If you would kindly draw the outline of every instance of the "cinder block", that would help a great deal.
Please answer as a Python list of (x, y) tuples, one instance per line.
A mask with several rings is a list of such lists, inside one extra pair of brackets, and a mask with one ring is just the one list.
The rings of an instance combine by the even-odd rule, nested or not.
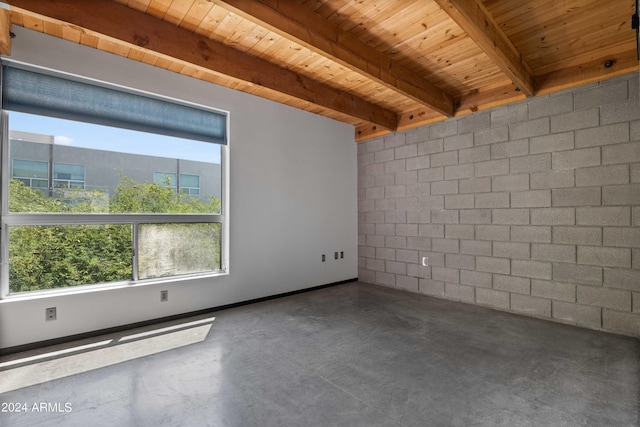
[(575, 183), (574, 176), (574, 170), (564, 170), (560, 171), (551, 171), (532, 173), (530, 179), (532, 189), (552, 189), (573, 187)]
[(388, 273), (377, 271), (376, 270), (376, 274), (375, 283), (380, 285), (389, 286), (395, 286), (395, 278), (396, 278), (395, 274)]
[(492, 287), (492, 274), (465, 270), (460, 270), (460, 283), (463, 284), (473, 286), (475, 287), (490, 288)]
[(370, 188), (366, 189), (365, 194), (365, 198), (373, 200), (378, 199), (384, 199), (385, 197), (385, 189), (382, 187), (372, 187), (374, 188)]
[(571, 263), (576, 261), (576, 246), (572, 245), (542, 244), (535, 243), (531, 245), (531, 259), (536, 260)]
[(577, 149), (569, 151), (557, 152), (552, 153), (552, 169), (556, 170), (569, 169), (600, 165), (601, 161), (600, 148), (594, 146), (593, 148)]
[(509, 309), (510, 305), (510, 294), (507, 292), (498, 291), (491, 289), (480, 288), (476, 288), (476, 303), (482, 305), (490, 306), (495, 308), (504, 309)]
[(396, 233), (396, 228), (395, 224), (391, 223), (376, 223), (375, 227), (375, 233), (378, 235), (384, 236), (395, 235)]
[(509, 158), (510, 166), (510, 170), (511, 174), (524, 173), (530, 173), (534, 172), (547, 171), (551, 169), (551, 153), (544, 153), (540, 154), (519, 157)]
[(574, 132), (566, 132), (562, 133), (547, 135), (531, 138), (529, 145), (530, 147), (530, 154), (535, 154), (570, 150), (574, 148)]
[(552, 204), (554, 207), (575, 206), (599, 206), (601, 203), (601, 187), (582, 187), (578, 188), (552, 189)]
[(491, 159), (499, 159), (513, 157), (524, 156), (529, 154), (529, 142), (526, 138), (522, 140), (518, 140), (505, 142), (496, 143), (491, 145)]
[(552, 264), (547, 262), (520, 260), (511, 260), (511, 275), (517, 276), (550, 280), (552, 277)]
[(403, 172), (405, 171), (406, 163), (405, 159), (400, 159), (402, 160), (397, 160), (389, 161), (384, 163), (385, 171), (386, 174), (394, 173)]
[(491, 224), (491, 209), (465, 209), (460, 211), (459, 219), (461, 224)]
[(598, 186), (620, 184), (628, 184), (630, 179), (629, 170), (629, 165), (625, 164), (617, 165), (601, 166), (576, 169), (575, 172), (576, 186)]
[(537, 97), (529, 102), (529, 119), (535, 119), (541, 117), (554, 116), (556, 115), (573, 111), (573, 92), (566, 92), (553, 96), (545, 96)]
[(548, 134), (550, 131), (550, 121), (548, 117), (537, 119), (519, 123), (511, 124), (509, 125), (510, 133), (510, 138), (513, 140), (528, 138)]
[(474, 142), (475, 146), (479, 146), (483, 145), (492, 144), (500, 142), (508, 141), (509, 137), (508, 126), (500, 126), (496, 127), (492, 127), (492, 128), (475, 132), (474, 137)]
[(386, 223), (405, 224), (407, 223), (407, 212), (405, 211), (386, 211), (381, 213), (385, 214), (384, 215), (384, 222)]
[(421, 155), (423, 156), (418, 156), (411, 158), (406, 159), (406, 170), (412, 170), (425, 169), (430, 167), (430, 156), (426, 155)]
[(575, 224), (575, 209), (571, 208), (542, 208), (538, 209), (531, 209), (531, 224), (536, 225), (571, 225)]
[(628, 122), (602, 126), (594, 128), (587, 129), (576, 131), (575, 142), (576, 148), (592, 147), (629, 142), (630, 140), (630, 128)]
[(446, 267), (458, 269), (469, 270), (475, 270), (475, 257), (472, 255), (466, 255), (446, 253), (445, 256), (445, 263)]
[(445, 227), (445, 237), (448, 239), (474, 239), (474, 225), (468, 225), (446, 224)]
[(460, 253), (465, 254), (491, 256), (492, 252), (492, 241), (468, 240), (460, 240)]
[(563, 264), (553, 263), (553, 280), (559, 282), (566, 282), (602, 286), (602, 267), (571, 264)]
[(600, 120), (602, 125), (632, 121), (640, 119), (640, 105), (637, 99), (632, 99), (626, 102), (611, 104), (600, 107)]
[(631, 163), (636, 162), (640, 162), (640, 144), (636, 142), (632, 142), (630, 143), (613, 145), (602, 147), (602, 165), (610, 164)]
[(377, 151), (384, 149), (384, 139), (382, 138), (375, 138), (377, 139), (372, 139), (365, 142), (364, 141), (365, 147), (365, 152), (369, 153)]
[(367, 235), (366, 238), (366, 245), (372, 247), (385, 247), (385, 236), (371, 235)]
[(406, 249), (412, 249), (422, 251), (431, 251), (431, 239), (423, 237), (406, 237)]
[(477, 112), (468, 116), (460, 118), (458, 121), (458, 133), (462, 134), (475, 132), (480, 130), (487, 129), (491, 126), (491, 114), (488, 112)]
[(444, 167), (433, 167), (428, 169), (422, 169), (418, 171), (418, 182), (423, 182), (440, 181), (444, 179)]
[(428, 257), (429, 259), (429, 265), (431, 266), (435, 266), (444, 267), (445, 265), (445, 254), (441, 252), (440, 252), (421, 251), (419, 255), (421, 257)]
[(510, 260), (507, 258), (496, 258), (492, 257), (476, 256), (476, 271), (482, 272), (502, 274), (509, 275), (511, 271)]
[(371, 283), (371, 284), (375, 283), (375, 271), (369, 270), (365, 268), (359, 268), (358, 271), (358, 279), (360, 282)]
[(506, 292), (523, 294), (528, 295), (530, 294), (530, 279), (526, 278), (509, 276), (494, 274), (493, 277), (493, 289)]
[(434, 280), (441, 281), (449, 283), (459, 283), (459, 270), (457, 269), (442, 267), (438, 267), (434, 266), (432, 269), (432, 279)]
[(509, 159), (503, 159), (499, 160), (492, 160), (483, 162), (479, 162), (474, 164), (475, 168), (475, 176), (478, 177), (498, 175), (505, 175), (509, 173)]
[(444, 239), (432, 238), (432, 250), (436, 252), (449, 253), (459, 253), (459, 240), (455, 239)]
[(446, 194), (445, 197), (445, 209), (469, 209), (474, 208), (474, 194)]
[(410, 291), (418, 291), (419, 287), (419, 278), (415, 277), (411, 277), (404, 275), (396, 275), (396, 287), (402, 289)]
[(396, 260), (396, 250), (391, 248), (376, 248), (376, 259), (381, 260), (392, 260), (392, 261)]
[(385, 236), (385, 247), (390, 248), (399, 249), (403, 249), (407, 248), (407, 237), (403, 236)]
[(636, 313), (640, 313), (640, 292), (636, 293), (637, 292), (633, 292), (632, 296), (633, 300), (633, 312)]
[(463, 179), (459, 181), (459, 193), (482, 193), (491, 191), (491, 178), (487, 177), (481, 178)]
[(382, 187), (395, 185), (395, 173), (389, 174), (384, 174), (378, 175), (374, 176), (375, 184), (373, 184), (377, 187)]
[(444, 151), (458, 150), (466, 148), (473, 147), (473, 133), (467, 133), (446, 137), (444, 139)]
[(606, 267), (614, 267), (631, 268), (631, 250), (628, 248), (614, 248), (602, 247), (578, 246), (577, 257), (577, 261), (579, 264), (590, 265), (594, 265)]
[(626, 206), (622, 206), (620, 207), (592, 207), (576, 208), (576, 221), (577, 225), (613, 226), (630, 226), (630, 207)]
[(529, 174), (510, 174), (512, 175), (495, 176), (491, 178), (492, 186), (492, 191), (496, 192), (507, 191), (516, 191), (529, 190)]
[(406, 212), (406, 222), (410, 223), (417, 224), (431, 223), (431, 214), (430, 210), (420, 210), (420, 203), (418, 211), (412, 211)]
[[(360, 165), (364, 166), (369, 165), (375, 163), (375, 153), (367, 153), (365, 154), (359, 154), (358, 157), (358, 165)], [(363, 145), (359, 145), (360, 148)]]
[(417, 144), (411, 144), (395, 148), (395, 159), (404, 159), (412, 157), (416, 157), (418, 153), (417, 146)]
[(551, 206), (551, 190), (533, 190), (527, 191), (511, 192), (511, 207), (547, 207)]
[(610, 288), (622, 289), (630, 291), (640, 292), (640, 271), (636, 270), (622, 269), (604, 268), (604, 286)]
[(394, 133), (384, 136), (384, 145), (385, 149), (398, 147), (404, 145), (406, 142), (406, 134), (403, 132), (394, 132)]
[(640, 205), (640, 184), (627, 184), (625, 185), (611, 185), (602, 187), (602, 200), (604, 205)]
[(385, 270), (385, 260), (381, 259), (374, 259), (368, 258), (366, 262), (366, 269), (377, 272), (384, 272)]
[(395, 180), (395, 184), (400, 185), (409, 185), (416, 184), (417, 182), (417, 171), (413, 170), (414, 171), (398, 172), (396, 173)]
[(551, 133), (557, 133), (586, 128), (595, 127), (600, 124), (600, 117), (599, 110), (597, 107), (595, 108), (562, 114), (551, 117)]
[(421, 143), (429, 139), (429, 126), (421, 126), (414, 128), (405, 131), (406, 137), (406, 143), (408, 144), (417, 143)]
[(496, 193), (480, 193), (475, 195), (475, 208), (508, 208), (510, 201), (509, 192), (504, 192), (500, 193), (498, 192)]
[(473, 177), (474, 173), (474, 169), (473, 164), (465, 164), (461, 165), (454, 165), (445, 167), (445, 179), (448, 180), (458, 179), (465, 178), (469, 178)]
[(428, 197), (420, 197), (418, 200), (418, 208), (420, 208), (420, 211), (429, 210), (444, 209), (444, 196), (430, 196)]
[(630, 165), (630, 182), (633, 183), (640, 183), (640, 163), (638, 163)]
[(457, 134), (458, 130), (457, 128), (458, 120), (447, 120), (430, 126), (431, 136), (432, 139), (437, 138), (442, 138), (453, 135)]
[(601, 327), (601, 308), (599, 307), (581, 305), (558, 301), (552, 301), (552, 317), (558, 319), (577, 324), (595, 327)]
[(459, 150), (458, 160), (460, 164), (472, 163), (490, 160), (491, 158), (491, 151), (492, 147), (488, 146), (481, 146), (473, 148), (463, 149)]
[(396, 260), (402, 262), (417, 264), (419, 264), (419, 252), (416, 250), (400, 249), (396, 249), (395, 252)]
[(476, 225), (476, 240), (506, 241), (510, 241), (510, 230), (509, 226), (493, 225)]
[(418, 155), (425, 155), (442, 152), (444, 148), (444, 144), (443, 139), (435, 139), (431, 140), (428, 140), (419, 144), (418, 145)]
[(358, 179), (358, 188), (359, 190), (368, 188), (376, 186), (375, 185), (375, 177), (371, 176), (366, 176), (362, 175), (361, 177), (359, 174)]
[(445, 283), (445, 297), (466, 302), (475, 302), (475, 288), (470, 286), (449, 283)]
[(640, 247), (640, 228), (636, 227), (605, 227), (603, 230), (603, 246), (624, 247)]
[(406, 275), (406, 263), (393, 261), (386, 261), (385, 264), (385, 271), (388, 273), (398, 274), (402, 275)]
[(631, 311), (631, 292), (599, 287), (578, 285), (578, 304), (593, 305), (600, 307), (613, 308), (611, 309), (626, 311)]
[(524, 242), (547, 243), (551, 243), (551, 227), (547, 226), (511, 226), (511, 242)]
[(365, 176), (375, 176), (384, 174), (384, 165), (385, 164), (382, 163), (378, 164), (370, 164), (366, 166), (365, 171)]
[(444, 238), (444, 225), (440, 224), (419, 224), (419, 237), (438, 238)]
[(450, 181), (437, 181), (431, 183), (431, 194), (435, 195), (448, 194), (458, 194), (458, 180), (452, 180)]
[(458, 210), (433, 210), (431, 213), (432, 223), (441, 224), (455, 224), (459, 223), (459, 219)]
[(572, 284), (550, 281), (545, 281), (533, 279), (531, 282), (531, 295), (560, 301), (575, 302), (576, 300), (576, 286)]
[(414, 211), (418, 209), (418, 203), (416, 197), (406, 197), (404, 198), (399, 198), (395, 199), (395, 209), (401, 211)]
[(493, 127), (508, 124), (522, 122), (529, 120), (528, 104), (526, 103), (509, 104), (508, 106), (491, 111), (491, 126)]
[(429, 279), (431, 278), (431, 266), (424, 266), (417, 264), (407, 264), (407, 276), (420, 278)]
[(389, 161), (391, 161), (395, 159), (394, 154), (394, 150), (393, 148), (391, 149), (383, 150), (375, 152), (376, 153), (370, 153), (375, 155), (375, 163), (383, 163)]
[(602, 244), (602, 229), (599, 227), (586, 227), (574, 226), (570, 227), (562, 226), (553, 227), (553, 242), (557, 244), (589, 245), (596, 246)]
[(418, 235), (418, 224), (403, 224), (399, 223), (401, 224), (396, 224), (396, 235), (399, 236), (412, 236), (417, 237)]
[(435, 296), (440, 297), (444, 297), (444, 282), (436, 281), (428, 279), (419, 279), (419, 287), (418, 291), (423, 294)]
[(447, 152), (433, 154), (431, 156), (431, 166), (434, 167), (454, 165), (458, 165), (458, 151), (451, 151)]
[(551, 318), (551, 300), (542, 298), (525, 295), (511, 294), (511, 309), (514, 311), (540, 317)]
[(575, 109), (580, 110), (587, 109), (613, 103), (626, 101), (628, 96), (627, 81), (623, 81), (596, 88), (590, 88), (587, 90), (580, 90), (575, 92)]
[(375, 248), (373, 247), (366, 246), (362, 245), (358, 245), (358, 252), (359, 258), (361, 258), (365, 260), (365, 268), (366, 266), (366, 258), (375, 258)]
[(625, 313), (607, 309), (603, 309), (603, 327), (608, 330), (616, 331), (635, 336), (640, 336), (640, 314), (632, 313)]
[(406, 185), (395, 185), (397, 186), (377, 187), (367, 189), (367, 199), (373, 199), (391, 198), (406, 197)]
[(529, 259), (531, 255), (530, 250), (530, 245), (527, 243), (498, 242), (493, 242), (493, 251), (492, 253), (494, 257), (508, 258), (515, 259)]
[(638, 206), (633, 208), (633, 214), (632, 212), (633, 217), (632, 224), (635, 226), (640, 226), (640, 206)]
[(493, 224), (525, 225), (529, 225), (529, 209), (494, 209), (492, 213), (492, 218)]

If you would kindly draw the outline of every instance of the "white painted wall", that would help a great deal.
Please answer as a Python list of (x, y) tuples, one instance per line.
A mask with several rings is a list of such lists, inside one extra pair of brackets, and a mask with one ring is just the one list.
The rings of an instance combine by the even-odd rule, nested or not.
[[(17, 36), (13, 41), (12, 58), (22, 61), (214, 107), (230, 112), (230, 276), (174, 282), (160, 286), (150, 285), (35, 298), (16, 299), (8, 298), (0, 301), (0, 349), (224, 305), (350, 279), (357, 277), (357, 176), (356, 147), (351, 126), (246, 94), (217, 86), (21, 28), (13, 28)], [(57, 321), (44, 322), (45, 307), (57, 307)], [(169, 289), (169, 302), (159, 303), (159, 289)], [(332, 253), (345, 250), (345, 259), (334, 261)], [(327, 253), (327, 262), (321, 263), (321, 253)]]

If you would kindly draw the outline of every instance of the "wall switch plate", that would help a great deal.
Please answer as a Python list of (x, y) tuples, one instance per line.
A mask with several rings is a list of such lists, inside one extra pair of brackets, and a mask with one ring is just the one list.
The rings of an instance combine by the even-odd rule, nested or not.
[(422, 266), (428, 266), (428, 257), (422, 257)]
[(160, 301), (163, 302), (164, 302), (168, 301), (168, 291), (166, 290), (162, 290), (160, 296)]
[(50, 308), (46, 308), (45, 311), (45, 321), (55, 321), (57, 318), (57, 311), (56, 307), (52, 307)]

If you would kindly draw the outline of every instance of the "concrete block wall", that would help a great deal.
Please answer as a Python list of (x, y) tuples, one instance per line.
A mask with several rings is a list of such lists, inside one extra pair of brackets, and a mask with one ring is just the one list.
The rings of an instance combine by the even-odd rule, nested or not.
[[(363, 281), (557, 321), (640, 337), (640, 114), (638, 73), (556, 94), (533, 98), (522, 102), (370, 140), (358, 144), (359, 278)], [(428, 266), (422, 266), (422, 257), (428, 257)]]

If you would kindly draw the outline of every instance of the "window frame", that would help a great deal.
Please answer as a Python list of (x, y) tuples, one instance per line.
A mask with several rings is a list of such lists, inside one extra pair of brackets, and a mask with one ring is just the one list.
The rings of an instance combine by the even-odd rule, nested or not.
[[(20, 64), (20, 68), (45, 74), (96, 85), (145, 97), (149, 97), (170, 103), (179, 104), (224, 115), (226, 128), (226, 144), (220, 144), (221, 191), (220, 200), (220, 212), (207, 214), (157, 214), (135, 213), (31, 213), (9, 212), (9, 183), (12, 178), (9, 166), (9, 110), (0, 109), (0, 165), (2, 166), (0, 176), (0, 208), (1, 217), (0, 240), (0, 299), (16, 299), (53, 294), (83, 292), (95, 290), (148, 285), (229, 275), (229, 157), (230, 135), (229, 128), (230, 114), (226, 111), (195, 103), (105, 82), (98, 82), (91, 79), (30, 65)], [(130, 224), (133, 230), (132, 243), (132, 280), (80, 285), (15, 293), (10, 293), (9, 274), (9, 227), (16, 226), (54, 225), (84, 225), (87, 224)], [(138, 279), (138, 225), (143, 224), (162, 224), (165, 223), (220, 223), (220, 269), (211, 271), (147, 279)], [(3, 64), (14, 64), (3, 59)]]

